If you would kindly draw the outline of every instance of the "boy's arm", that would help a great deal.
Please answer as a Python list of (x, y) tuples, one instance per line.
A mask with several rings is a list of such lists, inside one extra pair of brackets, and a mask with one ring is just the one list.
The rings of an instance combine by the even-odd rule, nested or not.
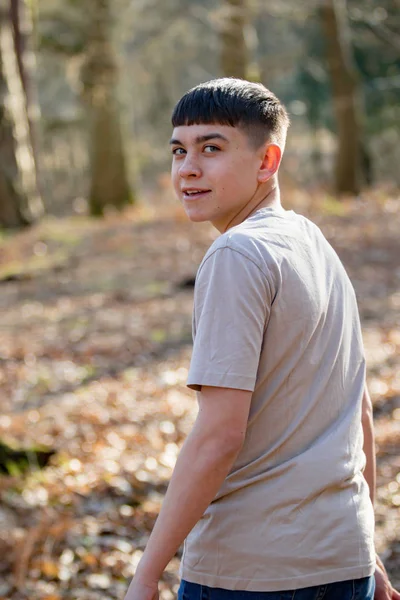
[(242, 446), (245, 436), (252, 392), (241, 390), (203, 386), (198, 394), (199, 412), (193, 428), (181, 449), (161, 510), (133, 579), (124, 600), (142, 600), (146, 598), (156, 598), (157, 584), (165, 568), (193, 527), (201, 517), (215, 496), (231, 468)]
[[(376, 485), (376, 462), (374, 433), (373, 422), (373, 409), (371, 399), (366, 385), (365, 385), (362, 404), (362, 424), (364, 436), (364, 444), (363, 449), (366, 456), (366, 464), (364, 472), (364, 476), (368, 484), (372, 503), (373, 505), (375, 501)], [(374, 596), (375, 600), (400, 600), (400, 593), (395, 590), (391, 584), (382, 561), (377, 554), (376, 558), (377, 564), (375, 574), (376, 591)]]
[(366, 385), (365, 385), (362, 403), (362, 423), (364, 438), (364, 444), (363, 449), (366, 456), (366, 464), (364, 472), (364, 476), (368, 484), (372, 504), (374, 505), (375, 500), (376, 478), (376, 469), (375, 446), (373, 423), (373, 409), (371, 399)]

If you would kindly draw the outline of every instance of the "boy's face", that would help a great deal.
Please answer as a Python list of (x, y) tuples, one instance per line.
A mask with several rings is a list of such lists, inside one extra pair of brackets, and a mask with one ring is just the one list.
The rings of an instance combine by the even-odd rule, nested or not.
[(263, 161), (265, 151), (263, 147), (257, 150), (253, 148), (245, 132), (238, 127), (216, 124), (202, 124), (198, 125), (180, 126), (174, 129), (171, 141), (172, 157), (172, 180), (176, 194), (181, 201), (190, 220), (195, 222), (210, 221), (219, 231), (223, 231), (232, 218), (243, 208), (256, 192), (259, 185), (258, 175)]

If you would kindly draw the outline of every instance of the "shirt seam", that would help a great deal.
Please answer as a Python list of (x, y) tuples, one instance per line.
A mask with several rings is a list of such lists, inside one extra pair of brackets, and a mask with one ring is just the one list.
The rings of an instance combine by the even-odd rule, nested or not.
[(196, 279), (198, 278), (206, 263), (216, 252), (227, 249), (238, 254), (242, 256), (254, 265), (261, 273), (264, 276), (267, 283), (271, 299), (272, 299), (272, 295), (271, 286), (268, 276), (258, 264), (255, 260), (248, 256), (242, 251), (232, 247), (228, 244), (229, 240), (226, 240), (225, 245), (221, 247), (216, 248), (210, 255), (205, 258), (199, 268)]

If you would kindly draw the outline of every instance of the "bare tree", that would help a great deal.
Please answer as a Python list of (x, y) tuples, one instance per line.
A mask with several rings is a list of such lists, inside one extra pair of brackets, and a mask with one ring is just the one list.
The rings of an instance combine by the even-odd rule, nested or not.
[(83, 94), (88, 110), (90, 134), (90, 160), (91, 166), (89, 199), (91, 215), (102, 215), (106, 206), (113, 206), (120, 209), (127, 204), (133, 202), (133, 195), (129, 185), (116, 92), (118, 80), (118, 67), (112, 42), (111, 30), (112, 20), (110, 0), (90, 0), (89, 5), (92, 10), (88, 10), (89, 25), (88, 30), (87, 51), (82, 72)]
[(6, 227), (15, 227), (32, 222), (41, 216), (44, 210), (37, 184), (35, 156), (31, 141), (31, 124), (28, 116), (29, 110), (29, 101), (26, 91), (28, 84), (28, 74), (24, 68), (25, 62), (24, 49), (18, 37), (20, 12), (17, 5), (20, 0), (10, 0), (10, 5), (0, 8), (0, 224)]
[(40, 192), (40, 155), (38, 137), (38, 121), (41, 115), (39, 106), (36, 81), (35, 82), (36, 60), (36, 54), (34, 50), (33, 33), (34, 26), (33, 11), (33, 2), (28, 3), (26, 0), (10, 0), (10, 15), (12, 27), (16, 60), (17, 60), (18, 70), (25, 99), (28, 132), (34, 158), (37, 185)]
[(350, 193), (355, 195), (360, 191), (361, 169), (361, 140), (360, 119), (362, 111), (355, 69), (352, 62), (352, 53), (349, 29), (346, 10), (346, 0), (323, 0), (321, 7), (321, 21), (326, 40), (327, 62), (331, 80), (334, 110), (336, 120), (338, 145), (337, 149), (335, 175), (335, 187), (338, 194)]
[(221, 66), (223, 75), (246, 79), (248, 68), (248, 54), (245, 36), (245, 29), (247, 22), (247, 15), (248, 9), (247, 4), (247, 0), (224, 0), (220, 37), (221, 43)]

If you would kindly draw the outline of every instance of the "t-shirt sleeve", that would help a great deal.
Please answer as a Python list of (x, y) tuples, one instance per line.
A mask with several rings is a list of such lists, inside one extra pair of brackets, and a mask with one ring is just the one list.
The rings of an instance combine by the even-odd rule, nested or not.
[(202, 385), (230, 388), (254, 391), (265, 329), (269, 318), (271, 303), (270, 289), (267, 277), (255, 262), (240, 252), (229, 247), (218, 248), (201, 266), (196, 279), (193, 321), (193, 332), (194, 344), (187, 384), (192, 389), (199, 391)]

